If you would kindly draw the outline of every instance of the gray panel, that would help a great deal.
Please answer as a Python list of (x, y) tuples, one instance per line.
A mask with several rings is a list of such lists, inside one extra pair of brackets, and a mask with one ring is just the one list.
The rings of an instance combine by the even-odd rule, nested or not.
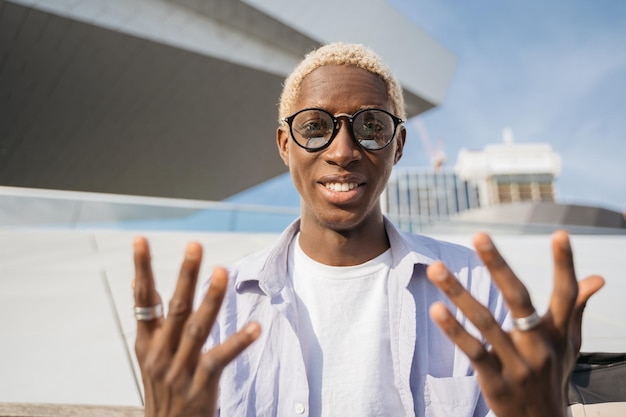
[(502, 204), (474, 209), (459, 213), (452, 218), (455, 222), (482, 223), (494, 225), (499, 223), (512, 225), (529, 226), (529, 230), (540, 230), (532, 227), (533, 225), (542, 226), (567, 227), (580, 233), (600, 233), (600, 229), (604, 229), (604, 233), (626, 233), (626, 220), (621, 213), (597, 207), (543, 202), (539, 203), (523, 202)]
[(0, 185), (216, 200), (222, 199), (279, 174), (285, 170), (275, 148), (276, 104), (281, 87), (282, 77), (13, 4), (1, 1), (2, 36), (0, 56), (4, 57), (0, 69)]
[(172, 0), (178, 3), (221, 22), (253, 37), (278, 46), (283, 50), (298, 56), (302, 56), (307, 52), (320, 46), (321, 43), (286, 25), (239, 0), (215, 0), (207, 1), (185, 0)]

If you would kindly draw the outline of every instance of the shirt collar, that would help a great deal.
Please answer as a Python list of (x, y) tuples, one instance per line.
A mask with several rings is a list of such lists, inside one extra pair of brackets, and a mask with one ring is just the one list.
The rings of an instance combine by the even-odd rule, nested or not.
[(246, 262), (237, 275), (235, 286), (238, 292), (251, 285), (255, 285), (264, 293), (269, 296), (273, 296), (279, 293), (285, 285), (285, 282), (288, 276), (288, 254), (291, 242), (300, 229), (300, 219), (298, 218), (289, 225), (281, 234), (278, 240), (272, 247), (253, 259), (252, 262)]
[[(235, 284), (236, 291), (242, 291), (250, 286), (254, 286), (270, 297), (279, 293), (285, 285), (288, 275), (288, 254), (291, 242), (300, 229), (300, 219), (298, 218), (283, 231), (278, 240), (271, 248), (252, 260), (248, 259), (237, 275), (237, 280)], [(420, 235), (410, 234), (399, 230), (388, 218), (384, 216), (384, 224), (389, 241), (393, 260), (392, 269), (396, 270), (403, 281), (403, 285), (407, 286), (413, 274), (413, 269), (416, 264), (429, 265), (440, 258), (432, 251), (430, 243), (432, 239)]]
[(395, 275), (399, 281), (400, 286), (407, 287), (413, 275), (414, 269), (416, 265), (429, 265), (440, 258), (436, 255), (431, 248), (432, 239), (422, 236), (401, 231), (386, 216), (384, 219), (386, 232), (390, 243), (393, 261), (392, 268), (396, 273)]

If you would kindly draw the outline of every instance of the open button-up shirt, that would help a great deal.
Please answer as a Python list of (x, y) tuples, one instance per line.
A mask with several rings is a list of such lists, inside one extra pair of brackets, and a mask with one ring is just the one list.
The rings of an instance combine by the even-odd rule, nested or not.
[[(428, 309), (434, 301), (443, 301), (470, 333), (480, 338), (476, 329), (426, 277), (426, 266), (440, 259), (477, 300), (488, 307), (500, 324), (508, 327), (507, 311), (500, 293), (491, 281), (489, 273), (472, 250), (455, 244), (439, 241), (428, 237), (401, 232), (386, 218), (385, 227), (389, 239), (393, 262), (388, 281), (389, 315), (392, 360), (395, 383), (407, 416), (452, 416), (456, 417), (492, 415), (485, 403), (469, 360), (430, 319)], [(288, 269), (288, 253), (291, 241), (300, 229), (298, 219), (283, 232), (273, 247), (244, 259), (230, 269), (230, 285), (216, 323), (205, 345), (205, 350), (223, 341), (250, 320), (258, 321), (263, 329), (260, 338), (227, 366), (221, 377), (219, 407), (221, 417), (308, 416), (309, 389), (297, 328), (296, 297)], [(208, 287), (208, 281), (202, 287), (197, 300), (204, 296)], [(333, 415), (331, 410), (325, 410), (324, 415)]]

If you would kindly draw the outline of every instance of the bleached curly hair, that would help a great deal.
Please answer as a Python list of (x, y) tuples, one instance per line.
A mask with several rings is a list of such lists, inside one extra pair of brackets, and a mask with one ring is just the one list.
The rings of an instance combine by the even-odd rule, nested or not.
[(399, 117), (406, 119), (406, 113), (403, 94), (401, 85), (379, 56), (375, 52), (361, 44), (337, 43), (330, 43), (308, 53), (285, 80), (279, 103), (279, 123), (293, 111), (293, 106), (297, 99), (300, 92), (300, 87), (305, 77), (318, 68), (329, 65), (344, 65), (357, 67), (379, 76), (387, 86), (387, 92), (395, 113)]

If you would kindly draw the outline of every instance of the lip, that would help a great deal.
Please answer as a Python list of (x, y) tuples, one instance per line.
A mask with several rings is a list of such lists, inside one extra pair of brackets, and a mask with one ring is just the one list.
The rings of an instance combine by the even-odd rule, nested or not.
[[(327, 175), (320, 178), (317, 182), (325, 199), (332, 204), (344, 205), (352, 202), (358, 199), (363, 194), (366, 183), (366, 179), (363, 175), (357, 174), (351, 174), (347, 175)], [(356, 184), (356, 187), (353, 188), (346, 191), (335, 191), (326, 187), (326, 184)]]
[(321, 184), (334, 183), (356, 183), (360, 185), (366, 183), (366, 177), (361, 174), (352, 173), (350, 174), (341, 175), (337, 174), (331, 174), (320, 177), (317, 182)]

